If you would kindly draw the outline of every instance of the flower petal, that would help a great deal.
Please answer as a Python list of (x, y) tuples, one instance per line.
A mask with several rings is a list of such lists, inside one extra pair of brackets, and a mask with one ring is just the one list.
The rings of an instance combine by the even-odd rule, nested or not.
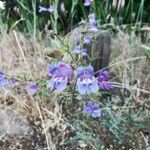
[(91, 2), (91, 0), (85, 0), (84, 5), (85, 6), (90, 6)]
[(78, 67), (76, 71), (77, 76), (80, 76), (83, 72), (85, 69), (84, 67)]
[(66, 77), (71, 78), (72, 74), (73, 76), (73, 71), (72, 67), (68, 64), (66, 64), (63, 62), (59, 62), (58, 65), (58, 67), (57, 67), (63, 77)]
[(96, 93), (97, 92), (99, 88), (98, 83), (95, 77), (93, 77), (92, 82), (92, 84), (90, 84), (90, 89), (92, 93)]
[(91, 115), (93, 118), (101, 117), (101, 113), (100, 109), (97, 109), (95, 110), (91, 113)]
[(47, 9), (45, 7), (41, 6), (39, 6), (39, 12), (41, 13), (43, 11), (47, 11)]
[(38, 87), (37, 83), (33, 82), (29, 84), (31, 85), (28, 86), (28, 93), (29, 95), (33, 95), (38, 91)]
[(61, 92), (64, 90), (65, 90), (65, 89), (67, 86), (68, 79), (66, 78), (60, 77), (56, 78), (54, 77), (50, 79), (47, 83), (47, 88), (52, 88), (50, 89), (55, 90)]
[(83, 111), (88, 114), (92, 116), (94, 118), (102, 116), (101, 115), (101, 111), (99, 106), (98, 103), (91, 101), (87, 102), (84, 106), (84, 107)]
[(85, 69), (88, 71), (92, 74), (93, 74), (94, 68), (90, 65)]
[(55, 64), (49, 64), (48, 67), (48, 75), (51, 76), (60, 76), (60, 72), (57, 68), (57, 65)]
[(86, 94), (88, 90), (88, 86), (85, 84), (83, 84), (81, 80), (79, 79), (81, 78), (78, 78), (76, 88), (78, 92), (82, 95), (85, 95)]

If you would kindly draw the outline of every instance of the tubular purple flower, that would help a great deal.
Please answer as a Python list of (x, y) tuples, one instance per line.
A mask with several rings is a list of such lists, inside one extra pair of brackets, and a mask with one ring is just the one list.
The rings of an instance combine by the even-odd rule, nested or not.
[(89, 30), (92, 31), (97, 31), (98, 29), (97, 28), (96, 21), (95, 23), (91, 23), (89, 26)]
[(15, 86), (16, 80), (14, 79), (7, 79), (5, 74), (1, 71), (0, 72), (0, 88), (13, 88)]
[(0, 71), (0, 86), (1, 88), (5, 88), (7, 84), (7, 82), (6, 77), (2, 71)]
[(78, 79), (83, 73), (84, 71), (86, 74), (86, 72), (92, 75), (93, 75), (93, 72), (94, 70), (92, 66), (87, 66), (89, 67), (78, 67), (76, 71)]
[(80, 54), (81, 53), (81, 49), (80, 45), (78, 45), (74, 48), (73, 52), (76, 54)]
[(73, 74), (73, 70), (71, 66), (68, 64), (63, 63), (65, 62), (59, 62), (57, 67), (63, 77), (66, 77), (70, 79), (71, 78)]
[(90, 6), (91, 4), (91, 0), (85, 0), (84, 5), (85, 6)]
[(61, 78), (61, 76), (71, 78), (72, 74), (73, 76), (73, 71), (72, 67), (68, 64), (66, 64), (63, 62), (58, 62), (58, 64), (50, 64), (48, 67), (48, 72), (49, 76), (56, 77), (60, 76)]
[(55, 90), (61, 92), (66, 89), (68, 81), (68, 78), (66, 77), (53, 77), (52, 79), (47, 82), (47, 88), (52, 88), (50, 89)]
[(49, 65), (49, 74), (52, 78), (47, 82), (47, 88), (51, 88), (52, 90), (56, 90), (61, 92), (62, 91), (67, 87), (67, 84), (71, 78), (73, 74), (73, 70), (71, 66), (68, 64), (63, 63), (65, 62), (58, 62), (58, 64), (53, 65)]
[(73, 52), (74, 52), (74, 53), (79, 55), (80, 54), (83, 56), (87, 56), (87, 49), (85, 48), (81, 48), (79, 44), (78, 46), (76, 46)]
[(39, 6), (39, 10), (40, 14), (42, 12), (50, 12), (50, 13), (54, 11), (54, 6), (50, 5), (48, 8), (41, 6)]
[(99, 81), (105, 81), (109, 79), (109, 75), (108, 71), (100, 71), (99, 76)]
[(101, 81), (103, 82), (98, 82), (99, 88), (102, 90), (109, 90), (113, 88), (111, 83), (110, 83), (106, 81)]
[(77, 79), (76, 90), (82, 95), (93, 93), (96, 93), (98, 90), (98, 84), (96, 79), (93, 75), (93, 67), (91, 66), (87, 66), (89, 67), (84, 68), (86, 67), (78, 67), (77, 70)]
[(95, 23), (96, 22), (96, 18), (94, 13), (88, 15), (89, 23)]
[(83, 39), (83, 44), (87, 44), (91, 43), (91, 37), (87, 36), (86, 35)]
[(39, 10), (40, 14), (42, 12), (48, 11), (46, 10), (48, 9), (42, 6), (39, 6)]
[(17, 81), (15, 81), (17, 80), (13, 78), (8, 81), (10, 89), (11, 88), (15, 87)]
[(84, 107), (83, 111), (94, 118), (101, 117), (101, 111), (99, 105), (97, 103), (90, 101), (88, 102), (84, 105)]
[(98, 30), (97, 27), (96, 18), (94, 13), (88, 15), (89, 21), (89, 29), (92, 31), (97, 31)]
[(28, 94), (31, 95), (35, 95), (33, 94), (37, 93), (38, 89), (38, 84), (34, 82), (31, 82), (28, 87)]
[(51, 13), (52, 12), (54, 12), (55, 7), (51, 5), (47, 8), (47, 11)]
[(100, 89), (104, 90), (108, 90), (113, 88), (111, 83), (108, 83), (107, 81), (109, 77), (109, 75), (108, 71), (102, 71), (98, 74), (100, 75), (97, 77), (98, 84)]
[(87, 53), (87, 49), (85, 48), (83, 48), (81, 54), (83, 56), (87, 56), (88, 54)]
[(59, 70), (58, 69), (56, 64), (49, 64), (48, 67), (48, 75), (51, 76), (61, 76), (61, 74)]

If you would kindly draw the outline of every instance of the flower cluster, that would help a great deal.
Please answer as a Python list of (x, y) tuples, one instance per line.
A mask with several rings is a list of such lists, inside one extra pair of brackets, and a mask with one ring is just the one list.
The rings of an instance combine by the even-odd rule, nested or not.
[[(108, 90), (112, 88), (112, 86), (111, 84), (107, 82), (109, 76), (107, 71), (101, 72), (100, 71), (100, 75), (96, 78), (95, 76), (94, 78), (94, 70), (92, 66), (85, 67), (79, 66), (76, 71), (77, 81), (76, 86), (76, 90), (82, 95), (93, 93), (95, 93), (100, 89)], [(73, 77), (73, 72), (74, 72), (71, 66), (70, 65), (63, 62), (58, 62), (58, 64), (53, 64), (49, 65), (49, 72), (48, 70), (49, 75), (51, 78), (47, 83), (47, 88), (52, 88), (50, 89), (55, 90), (61, 92), (66, 89), (67, 85), (71, 79), (72, 75)]]
[[(73, 53), (83, 56), (87, 56), (88, 54), (87, 53), (87, 49), (82, 47), (84, 46), (83, 45), (81, 46), (82, 45), (77, 45), (76, 47), (75, 45), (75, 49), (74, 47)], [(87, 35), (86, 35), (84, 36), (83, 37), (83, 44), (90, 44), (92, 41), (91, 37)]]
[(96, 18), (94, 13), (88, 15), (89, 23), (89, 30), (92, 31), (97, 31), (98, 30), (97, 27)]
[[(47, 81), (47, 86), (48, 90), (49, 88), (53, 90), (53, 91), (57, 91), (61, 92), (65, 90), (67, 88), (67, 84), (72, 82), (70, 82), (75, 72), (76, 78), (77, 76), (76, 87), (76, 92), (77, 90), (80, 94), (81, 95), (87, 95), (89, 94), (98, 92), (99, 89), (106, 90), (112, 89), (112, 85), (107, 81), (109, 77), (109, 75), (108, 71), (102, 71), (100, 72), (98, 77), (96, 78), (94, 75), (94, 70), (92, 66), (86, 66), (88, 67), (82, 66), (78, 67), (75, 71), (72, 66), (61, 61), (56, 64), (50, 64), (48, 67), (48, 75), (50, 76), (50, 80)], [(85, 103), (83, 111), (94, 118), (101, 117), (101, 110), (98, 104), (98, 103), (90, 101), (86, 103)], [(4, 88), (10, 88), (15, 86), (16, 80), (14, 79), (7, 79), (5, 74), (1, 71), (0, 72), (0, 88), (6, 89)], [(37, 82), (30, 81), (27, 89), (29, 95), (34, 95), (39, 91), (39, 87)]]
[[(66, 64), (65, 62), (59, 61), (58, 63), (54, 64), (50, 64), (48, 67), (48, 74), (50, 78), (51, 79), (47, 80), (47, 86), (46, 84), (47, 89), (51, 89), (52, 91), (56, 91), (60, 92), (64, 91), (67, 87), (68, 84), (74, 83), (74, 82), (71, 82), (71, 79), (74, 79), (72, 75), (75, 75), (77, 80), (75, 80), (75, 86), (76, 91), (81, 95), (87, 95), (89, 94), (98, 92), (100, 90), (108, 90), (112, 89), (112, 85), (108, 82), (109, 76), (109, 75), (108, 71), (100, 71), (98, 78), (94, 76), (94, 69), (91, 65), (87, 66), (79, 66), (75, 71), (73, 68), (70, 64)], [(83, 112), (93, 117), (94, 118), (101, 117), (101, 110), (98, 103), (97, 103), (93, 101), (89, 101), (84, 104), (84, 107)], [(91, 37), (87, 35), (84, 35), (83, 38), (82, 45), (77, 45), (74, 49), (73, 53), (83, 56), (87, 56), (87, 49), (84, 48), (84, 45), (89, 44), (92, 42)], [(2, 89), (13, 87), (17, 84), (15, 79), (7, 79), (6, 75), (1, 71), (0, 72), (0, 88), (4, 88)], [(28, 84), (27, 89), (29, 95), (35, 95), (39, 90), (40, 89), (38, 83), (34, 81), (27, 81)], [(89, 23), (89, 30), (92, 31), (97, 31), (97, 25), (96, 18), (94, 13), (88, 15)], [(41, 6), (39, 6), (39, 12), (47, 12), (52, 13), (55, 9), (54, 5), (53, 7), (51, 4), (48, 8)], [(84, 6), (90, 6), (92, 1), (93, 0), (85, 0), (84, 2)]]
[(78, 44), (74, 49), (73, 51), (74, 53), (82, 56), (86, 56), (87, 54), (87, 49), (85, 48), (81, 48), (80, 44), (79, 46)]

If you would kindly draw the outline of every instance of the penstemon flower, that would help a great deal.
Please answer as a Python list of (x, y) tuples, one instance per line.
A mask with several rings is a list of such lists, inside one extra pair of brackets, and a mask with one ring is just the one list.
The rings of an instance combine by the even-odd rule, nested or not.
[(80, 55), (81, 54), (83, 56), (87, 56), (87, 49), (85, 48), (81, 48), (79, 44), (78, 46), (76, 46), (73, 52), (76, 54)]
[(16, 80), (14, 79), (7, 79), (5, 74), (1, 71), (0, 72), (0, 88), (13, 88), (15, 86)]
[(65, 62), (58, 62), (58, 64), (52, 65), (54, 64), (50, 65), (49, 66), (49, 71), (48, 69), (49, 76), (53, 77), (47, 82), (47, 88), (51, 88), (52, 90), (56, 90), (60, 92), (64, 90), (65, 90), (65, 89), (67, 86), (67, 84), (71, 78), (73, 74), (73, 70), (71, 66), (68, 64), (63, 63)]
[(28, 94), (31, 95), (35, 95), (33, 94), (37, 93), (38, 89), (38, 84), (35, 82), (31, 82), (28, 87)]
[(63, 77), (52, 77), (51, 80), (50, 79), (47, 83), (47, 88), (52, 88), (50, 89), (55, 90), (61, 92), (65, 90), (67, 86), (68, 80), (68, 79), (69, 78), (65, 77), (61, 76)]
[(89, 23), (95, 23), (96, 21), (96, 17), (94, 13), (88, 15)]
[(97, 103), (90, 101), (88, 102), (84, 105), (84, 107), (83, 111), (94, 118), (101, 117), (101, 111), (99, 105)]
[(81, 49), (80, 45), (78, 45), (74, 48), (73, 52), (76, 54), (80, 54), (81, 53)]
[(91, 43), (91, 37), (87, 36), (86, 35), (83, 39), (83, 44), (87, 44)]
[(93, 31), (97, 31), (98, 30), (97, 27), (96, 18), (94, 13), (88, 15), (89, 21), (89, 30)]
[(39, 6), (39, 10), (40, 14), (42, 12), (50, 12), (50, 13), (54, 11), (54, 6), (50, 5), (48, 8), (41, 6)]
[(85, 6), (90, 6), (91, 4), (91, 0), (85, 0), (84, 5)]
[(89, 30), (92, 31), (97, 31), (98, 29), (97, 28), (96, 21), (95, 23), (91, 23), (89, 26)]
[(77, 70), (77, 83), (76, 88), (78, 92), (82, 95), (86, 94), (95, 93), (98, 91), (98, 84), (96, 79), (93, 75), (93, 67), (91, 66), (87, 66), (89, 67), (78, 67)]
[(112, 84), (107, 82), (107, 81), (109, 77), (109, 75), (108, 71), (102, 71), (98, 74), (100, 75), (97, 77), (98, 84), (100, 89), (105, 90), (113, 89), (112, 88)]
[(5, 76), (3, 72), (1, 70), (0, 73), (0, 87), (2, 88), (6, 87), (7, 83), (6, 77)]

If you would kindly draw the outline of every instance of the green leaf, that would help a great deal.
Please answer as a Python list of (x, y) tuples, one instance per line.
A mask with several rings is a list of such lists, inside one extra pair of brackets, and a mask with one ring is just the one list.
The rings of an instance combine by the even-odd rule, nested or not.
[(142, 45), (141, 44), (141, 48), (143, 48), (145, 50), (150, 51), (150, 46)]

